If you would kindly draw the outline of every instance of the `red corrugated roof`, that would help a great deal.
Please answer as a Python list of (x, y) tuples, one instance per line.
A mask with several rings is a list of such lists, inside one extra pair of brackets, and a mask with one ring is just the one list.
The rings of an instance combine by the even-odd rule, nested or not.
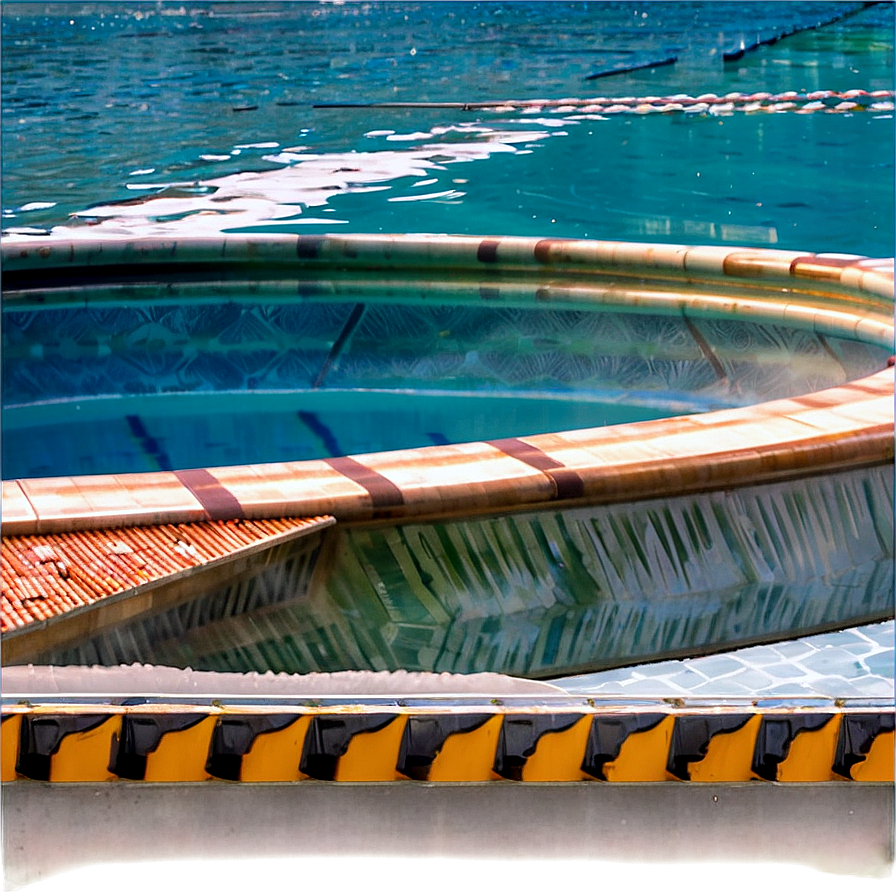
[(155, 580), (223, 558), (234, 552), (285, 534), (319, 527), (328, 517), (239, 520), (94, 530), (55, 534), (4, 537), (0, 546), (0, 631), (5, 633), (39, 621), (53, 618)]

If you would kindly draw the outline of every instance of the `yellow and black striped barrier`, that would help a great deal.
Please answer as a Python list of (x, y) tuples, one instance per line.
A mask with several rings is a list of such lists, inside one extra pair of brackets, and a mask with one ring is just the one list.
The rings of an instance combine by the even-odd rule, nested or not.
[(728, 710), (670, 707), (649, 709), (586, 707), (571, 708), (492, 706), (386, 706), (274, 707), (55, 705), (6, 705), (2, 718), (2, 780), (195, 782), (199, 781), (284, 782), (305, 780), (377, 782), (407, 780), (435, 782), (534, 781), (656, 782), (661, 781), (722, 782), (768, 781), (779, 782), (894, 781), (894, 711), (890, 709), (823, 707), (810, 709), (738, 707)]

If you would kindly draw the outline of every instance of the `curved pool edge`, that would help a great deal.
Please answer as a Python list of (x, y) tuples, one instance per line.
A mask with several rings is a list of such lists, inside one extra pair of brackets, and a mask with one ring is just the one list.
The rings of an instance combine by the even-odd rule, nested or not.
[(839, 287), (893, 300), (893, 259), (875, 259), (857, 255), (754, 248), (547, 238), (440, 235), (427, 234), (257, 235), (228, 234), (181, 239), (82, 239), (75, 241), (6, 235), (0, 243), (0, 259), (14, 289), (20, 275), (33, 281), (35, 271), (42, 270), (49, 284), (54, 276), (71, 279), (74, 271), (90, 279), (103, 267), (116, 273), (172, 266), (214, 271), (300, 265), (308, 269), (339, 266), (343, 270), (439, 270), (443, 275), (451, 271), (590, 274), (600, 272), (730, 281), (783, 281), (794, 287)]
[[(20, 480), (3, 482), (4, 561), (21, 564), (20, 620), (4, 633), (4, 662), (140, 662), (207, 668), (318, 670), (345, 668), (493, 671), (542, 678), (759, 643), (892, 617), (893, 368), (817, 392), (709, 413), (606, 427), (299, 462), (138, 474)], [(600, 301), (617, 262), (628, 271), (616, 301), (647, 301), (671, 314), (741, 314), (892, 349), (892, 261), (753, 250), (439, 237), (317, 238), (310, 276), (308, 237), (238, 242), (198, 240), (180, 248), (190, 260), (233, 251), (238, 277), (318, 277), (322, 265), (356, 271), (399, 270), (431, 283), (460, 255), (467, 285), (509, 269), (556, 293), (581, 289)], [(128, 269), (133, 282), (166, 283), (181, 270), (176, 244), (108, 245), (99, 259), (96, 246), (53, 247), (18, 257), (24, 279), (48, 259), (52, 276), (28, 295), (36, 301), (69, 283), (117, 282)], [(119, 581), (120, 552), (138, 559), (152, 542), (178, 554), (215, 544), (215, 557), (150, 582), (100, 586), (99, 598), (80, 599), (70, 574)], [(304, 656), (317, 625), (336, 635), (337, 653), (320, 660)], [(58, 597), (34, 600), (31, 579), (58, 577)], [(257, 526), (286, 524), (297, 534), (274, 547)], [(262, 630), (276, 640), (277, 666), (260, 646)], [(252, 544), (235, 552), (225, 546), (240, 528)], [(225, 275), (201, 263), (194, 283)], [(688, 257), (714, 269), (704, 277), (686, 269)], [(330, 527), (324, 537), (308, 527), (316, 517)], [(267, 252), (282, 257), (271, 270), (263, 262)], [(134, 267), (105, 261), (140, 258)], [(150, 645), (146, 657), (128, 644)], [(516, 258), (505, 270), (495, 259)]]
[[(557, 502), (602, 504), (783, 480), (832, 470), (893, 463), (893, 369), (810, 395), (692, 416), (528, 437), (394, 451), (334, 459), (173, 472), (3, 481), (3, 535), (19, 535), (232, 518), (334, 515), (341, 523), (505, 512)], [(511, 272), (540, 278), (591, 277), (616, 273), (646, 280), (669, 278), (690, 283), (754, 287), (769, 294), (758, 300), (764, 314), (823, 332), (847, 332), (864, 341), (892, 347), (893, 260), (778, 250), (546, 239), (405, 235), (369, 236), (234, 236), (185, 240), (55, 242), (30, 238), (5, 239), (1, 247), (4, 272), (18, 284), (92, 282), (104, 276), (163, 277), (198, 266), (205, 273), (227, 269), (313, 271), (324, 265), (344, 271), (467, 271), (482, 276)], [(755, 303), (714, 294), (709, 298), (688, 294), (677, 299), (659, 298), (682, 313), (689, 303), (708, 304), (719, 313), (755, 312)]]
[(334, 515), (341, 523), (473, 515), (531, 509), (548, 504), (607, 504), (774, 482), (836, 470), (890, 464), (894, 458), (892, 368), (847, 385), (801, 397), (706, 414), (522, 438), (402, 450), (326, 460), (186, 471), (3, 481), (3, 535), (23, 535), (143, 525), (173, 524), (223, 519)]

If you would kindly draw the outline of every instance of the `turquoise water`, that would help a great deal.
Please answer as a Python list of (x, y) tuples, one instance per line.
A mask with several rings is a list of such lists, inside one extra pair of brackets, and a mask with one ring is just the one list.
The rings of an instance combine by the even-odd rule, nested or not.
[[(552, 107), (504, 110), (319, 108), (319, 103), (468, 102), (596, 97), (641, 98), (653, 96), (893, 88), (893, 6), (835, 3), (723, 3), (257, 3), (245, 4), (2, 4), (2, 222), (8, 238), (121, 238), (255, 232), (430, 232), (555, 236), (774, 247), (890, 256), (894, 242), (892, 100), (835, 113), (836, 98), (815, 111), (607, 114)], [(706, 410), (819, 388), (880, 368), (885, 359), (862, 347), (803, 345), (793, 333), (739, 330), (737, 337), (767, 354), (746, 367), (734, 354), (723, 385), (689, 334), (621, 315), (566, 316), (509, 309), (485, 315), (453, 308), (369, 310), (330, 372), (328, 358), (352, 316), (348, 304), (247, 305), (246, 297), (177, 310), (142, 302), (38, 311), (5, 302), (3, 326), (3, 472), (4, 478), (285, 460), (567, 429)], [(725, 50), (851, 12), (858, 13), (724, 62)], [(671, 56), (676, 63), (588, 81), (594, 71)], [(724, 351), (733, 335), (703, 335)], [(317, 378), (328, 369), (324, 404)]]
[[(555, 236), (777, 247), (889, 256), (894, 251), (892, 101), (834, 113), (835, 98), (817, 111), (609, 114), (551, 107), (503, 110), (319, 108), (319, 103), (462, 102), (603, 97), (638, 98), (702, 93), (893, 89), (893, 5), (826, 3), (708, 3), (256, 3), (248, 4), (4, 4), (2, 8), (2, 221), (7, 237), (118, 238), (257, 232), (430, 232)], [(146, 304), (46, 311), (3, 306), (3, 476), (149, 469), (302, 458), (566, 429), (705, 410), (823, 387), (880, 367), (883, 359), (858, 347), (840, 357), (814, 344), (807, 370), (792, 371), (794, 354), (730, 373), (731, 388), (721, 386), (691, 337), (631, 332), (631, 320), (602, 341), (595, 315), (578, 345), (579, 318), (505, 311), (489, 320), (445, 308), (423, 313), (383, 309), (367, 315), (327, 380), (328, 407), (321, 408), (316, 379), (352, 313), (349, 305), (247, 306), (244, 299), (190, 312)], [(805, 30), (726, 63), (722, 54), (734, 46), (854, 12), (822, 28)], [(588, 81), (594, 71), (671, 56), (676, 63)], [(754, 331), (737, 337), (793, 349), (794, 337)], [(392, 331), (428, 334), (414, 345), (382, 342)], [(683, 355), (662, 355), (677, 339), (688, 346)], [(65, 450), (49, 434), (65, 426)]]
[[(8, 232), (127, 236), (273, 229), (292, 232), (436, 232), (558, 236), (766, 246), (889, 256), (893, 253), (893, 110), (599, 116), (566, 113), (313, 108), (318, 103), (402, 101), (466, 102), (532, 98), (668, 96), (681, 93), (893, 89), (893, 6), (846, 3), (336, 3), (259, 4), (83, 4), (3, 3), (2, 16), (2, 223)], [(725, 49), (856, 9), (859, 14), (723, 62)], [(674, 54), (676, 64), (587, 81), (593, 71)]]
[(164, 304), (146, 300), (113, 301), (114, 289), (79, 292), (79, 301), (48, 308), (9, 295), (3, 329), (3, 476), (9, 478), (147, 471), (297, 460), (569, 430), (708, 411), (815, 391), (879, 370), (886, 364), (888, 350), (777, 324), (649, 313), (567, 301), (555, 309), (545, 301), (454, 296), (443, 289), (433, 297), (421, 283), (412, 302), (397, 303), (356, 292), (359, 302), (296, 300), (295, 291), (270, 292), (263, 303), (233, 287), (230, 300), (179, 301), (163, 286)]

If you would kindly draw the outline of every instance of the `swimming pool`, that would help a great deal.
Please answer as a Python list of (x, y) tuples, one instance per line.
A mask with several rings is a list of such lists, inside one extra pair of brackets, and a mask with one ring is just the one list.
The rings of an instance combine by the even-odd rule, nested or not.
[[(5, 479), (123, 473), (291, 461), (520, 436), (692, 414), (803, 394), (861, 378), (883, 368), (892, 349), (858, 340), (848, 328), (818, 332), (810, 319), (794, 323), (761, 313), (722, 317), (717, 309), (683, 311), (681, 284), (617, 273), (590, 277), (465, 276), (463, 272), (400, 270), (356, 273), (309, 269), (262, 272), (249, 284), (240, 272), (219, 265), (217, 279), (205, 284), (187, 268), (134, 275), (135, 283), (15, 290), (15, 260), (8, 259), (3, 334), (3, 467)], [(750, 292), (727, 284), (716, 303), (749, 298)]]
[[(892, 611), (892, 306), (892, 263), (850, 257), (704, 247), (542, 240), (419, 236), (294, 237), (281, 236), (126, 243), (87, 242), (5, 246), (4, 253), (17, 304), (43, 306), (78, 290), (90, 306), (95, 284), (201, 283), (211, 265), (219, 282), (309, 277), (329, 289), (329, 273), (337, 269), (359, 299), (365, 279), (410, 284), (411, 305), (388, 304), (390, 327), (375, 340), (380, 348), (396, 336), (417, 364), (421, 354), (397, 323), (408, 308), (420, 334), (420, 284), (438, 283), (437, 298), (468, 294), (472, 310), (504, 299), (514, 308), (529, 288), (541, 310), (557, 303), (571, 313), (580, 356), (605, 359), (625, 345), (637, 347), (618, 369), (657, 389), (654, 411), (672, 394), (658, 373), (666, 369), (690, 382), (686, 395), (721, 389), (723, 410), (539, 435), (525, 435), (311, 460), (140, 473), (4, 481), (4, 531), (11, 537), (59, 533), (60, 551), (81, 528), (158, 526), (186, 552), (192, 535), (163, 530), (168, 525), (202, 520), (329, 516), (332, 527), (284, 545), (257, 570), (183, 592), (177, 575), (151, 599), (87, 602), (70, 620), (50, 606), (47, 626), (36, 620), (6, 634), (4, 656), (35, 661), (61, 663), (149, 662), (223, 670), (330, 671), (353, 668), (470, 672), (484, 668), (538, 677), (786, 637), (887, 617)], [(334, 348), (353, 354), (339, 335), (351, 320), (362, 328), (368, 304), (356, 302), (343, 312), (308, 376), (324, 395), (314, 427), (321, 432), (328, 409), (321, 371), (338, 377)], [(156, 464), (167, 449), (141, 418), (138, 445)], [(790, 377), (803, 368), (816, 391), (794, 395)], [(608, 309), (640, 330), (641, 341), (626, 340)], [(25, 542), (21, 561), (32, 566), (54, 543), (31, 548)], [(752, 400), (781, 389), (775, 400), (736, 406), (735, 395)], [(249, 437), (264, 444), (266, 434), (253, 417)], [(99, 554), (119, 551), (100, 534)], [(524, 356), (515, 337), (510, 342), (513, 362)], [(598, 324), (583, 325), (589, 303)], [(358, 363), (347, 370), (383, 369)], [(537, 317), (539, 339), (549, 332)]]
[[(84, 257), (88, 280), (44, 282), (21, 296), (6, 264), (4, 465), (20, 463), (27, 487), (5, 480), (4, 529), (131, 525), (204, 513), (191, 463), (210, 473), (250, 513), (342, 514), (349, 525), (306, 545), (305, 560), (351, 558), (312, 602), (264, 609), (264, 632), (222, 618), (240, 597), (222, 595), (96, 641), (66, 661), (131, 661), (155, 637), (153, 660), (231, 668), (499, 668), (535, 677), (811, 631), (891, 612), (890, 459), (881, 433), (862, 416), (874, 459), (858, 466), (847, 416), (885, 399), (891, 325), (885, 272), (856, 257), (892, 254), (892, 7), (837, 4), (853, 16), (726, 61), (724, 52), (757, 28), (810, 24), (825, 4), (760, 4), (747, 30), (734, 5), (688, 4), (333, 5), (228, 7), (4, 7), (4, 217), (8, 250)], [(373, 254), (411, 246), (426, 274), (360, 276), (354, 259), (280, 282), (255, 260), (249, 280), (208, 277), (224, 251), (288, 245), (291, 259), (313, 263), (318, 251), (372, 250), (351, 232), (538, 236), (552, 258), (567, 237), (636, 240), (622, 292), (647, 304), (617, 301), (619, 266), (579, 274), (541, 268), (535, 239), (525, 247), (527, 276), (478, 270), (514, 245), (507, 237), (472, 238), (440, 268), (430, 264), (440, 237), (382, 237)], [(119, 251), (130, 266), (147, 246), (157, 256), (180, 246), (172, 270), (145, 283), (92, 278)], [(836, 417), (838, 443), (767, 452), (765, 428), (795, 436)], [(679, 60), (589, 83), (593, 69), (669, 48)], [(306, 565), (276, 567), (251, 600), (283, 599)], [(676, 252), (697, 262), (701, 280), (726, 283), (718, 304), (675, 262)], [(191, 285), (181, 264), (190, 246), (204, 246), (206, 271)], [(585, 449), (575, 427), (602, 425), (616, 445)], [(813, 458), (801, 484), (780, 483), (796, 456)], [(757, 286), (779, 317), (744, 314)], [(347, 425), (338, 408), (364, 400), (364, 427)], [(706, 436), (695, 410), (738, 425)], [(698, 296), (685, 313), (663, 303), (671, 275), (675, 299)], [(816, 544), (844, 546), (833, 573)], [(534, 507), (587, 497), (601, 509)], [(387, 526), (380, 521), (444, 513), (448, 518)], [(694, 446), (735, 453), (695, 463)], [(84, 74), (77, 90), (56, 88), (73, 68)], [(557, 445), (584, 477), (554, 464)], [(395, 101), (449, 103), (435, 108), (394, 108)], [(264, 444), (261, 456), (235, 450), (245, 440)], [(52, 473), (106, 473), (92, 483)], [(373, 476), (345, 459), (361, 451)], [(855, 313), (852, 335), (834, 321)], [(164, 486), (144, 495), (141, 475)], [(263, 476), (247, 460), (274, 462)], [(634, 456), (632, 477), (614, 472)], [(396, 401), (411, 422), (395, 424)], [(262, 421), (263, 440), (243, 421)], [(99, 468), (99, 447), (116, 457)], [(63, 421), (72, 438), (52, 438)], [(735, 471), (738, 502), (727, 493)]]

